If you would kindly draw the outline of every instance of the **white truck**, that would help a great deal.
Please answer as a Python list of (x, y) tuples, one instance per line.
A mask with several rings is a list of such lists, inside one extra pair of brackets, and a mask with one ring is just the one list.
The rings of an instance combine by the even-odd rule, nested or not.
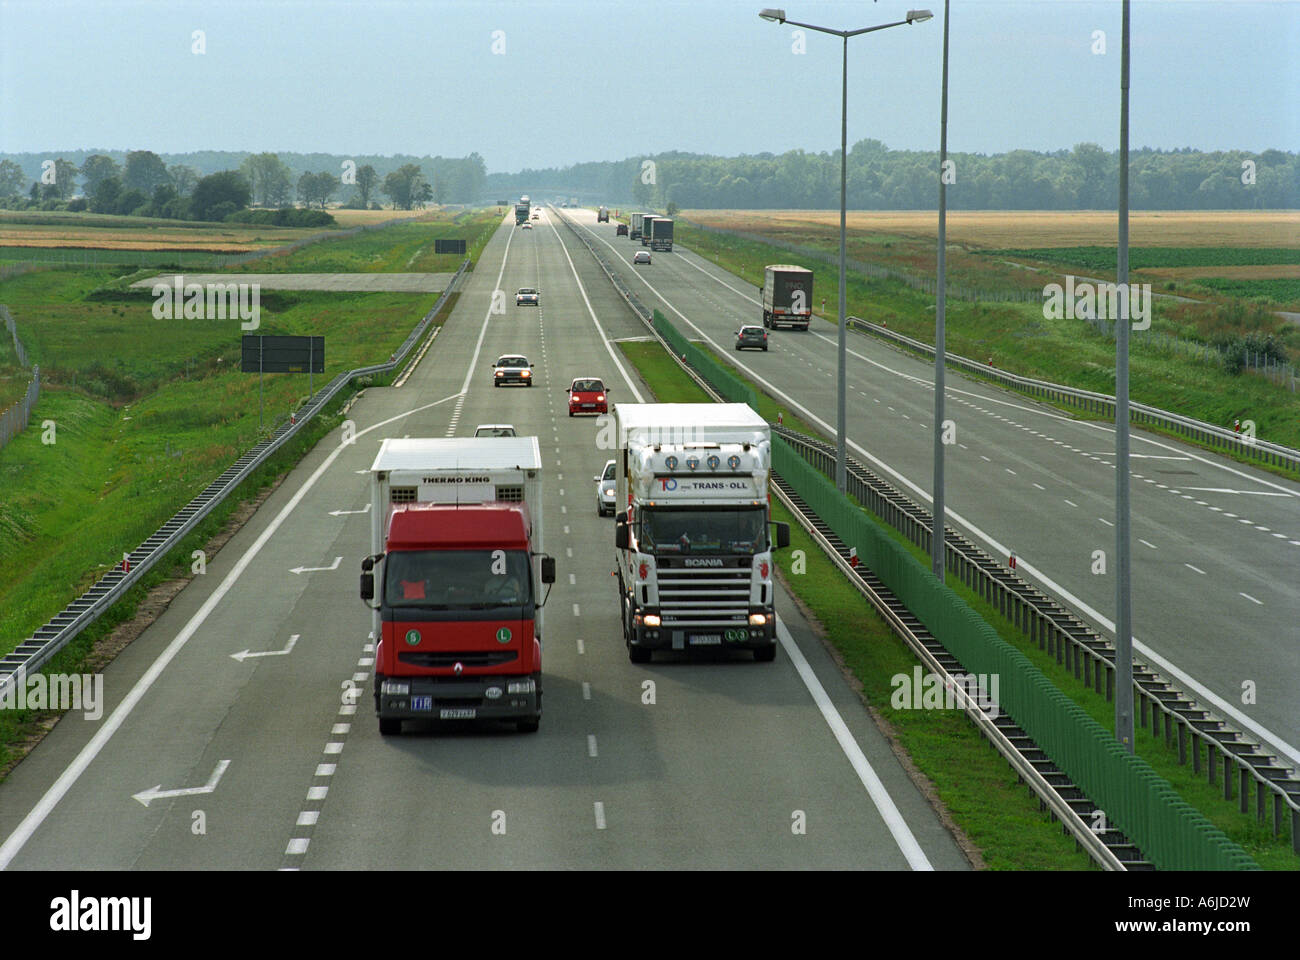
[(654, 650), (748, 649), (758, 661), (772, 661), (777, 651), (771, 550), (789, 545), (789, 525), (777, 522), (772, 544), (768, 483), (771, 459), (770, 426), (746, 404), (618, 404), (613, 414), (617, 440), (615, 554), (622, 627), (631, 662), (648, 663)]
[(480, 437), (473, 438), (385, 439), (370, 469), (371, 553), (363, 561), (359, 595), (371, 609), (375, 656), (375, 702), (381, 734), (400, 734), (403, 720), (509, 720), (525, 733), (538, 730), (541, 713), (542, 586), (555, 583), (555, 561), (543, 552), (542, 466), (537, 437)]

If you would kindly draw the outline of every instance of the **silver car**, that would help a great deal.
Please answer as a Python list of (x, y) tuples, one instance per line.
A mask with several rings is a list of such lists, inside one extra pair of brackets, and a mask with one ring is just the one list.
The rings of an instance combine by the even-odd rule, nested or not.
[(596, 503), (598, 516), (614, 516), (616, 511), (615, 498), (615, 461), (611, 459), (607, 461), (601, 474), (593, 478), (596, 484)]

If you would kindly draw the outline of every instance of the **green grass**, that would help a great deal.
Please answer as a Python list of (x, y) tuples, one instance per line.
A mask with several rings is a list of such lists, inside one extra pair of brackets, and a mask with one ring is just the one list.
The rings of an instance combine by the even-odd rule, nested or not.
[[(56, 655), (42, 673), (87, 673), (87, 657), (96, 641), (108, 635), (120, 624), (134, 617), (139, 604), (153, 587), (167, 579), (191, 576), (192, 551), (204, 548), (244, 501), (253, 499), (263, 489), (293, 468), (302, 456), (343, 420), (338, 410), (347, 399), (346, 393), (339, 396), (247, 479), (116, 604), (111, 607), (66, 647)], [(15, 744), (35, 730), (38, 721), (53, 716), (53, 712), (0, 710), (0, 772), (15, 758)], [(0, 542), (4, 542), (7, 531), (0, 525)]]
[[(990, 357), (998, 368), (1024, 376), (1114, 395), (1115, 345), (1082, 320), (1047, 319), (1038, 304), (949, 302), (946, 313), (947, 350), (982, 362)], [(1229, 426), (1236, 419), (1255, 420), (1259, 438), (1300, 448), (1300, 395), (1253, 375), (1230, 375), (1219, 363), (1168, 352), (1134, 335), (1130, 358), (1130, 394), (1133, 400), (1212, 423)], [(679, 229), (682, 244), (750, 283), (761, 284), (765, 264), (777, 262), (798, 263), (814, 271), (814, 305), (826, 298), (826, 318), (838, 316), (836, 268), (752, 241), (684, 228)], [(867, 280), (850, 272), (847, 283), (847, 312), (930, 344), (934, 339), (934, 298), (892, 281)], [(1157, 303), (1153, 310), (1152, 330), (1182, 337), (1207, 336), (1230, 332), (1273, 332), (1293, 355), (1300, 355), (1300, 325), (1288, 324), (1265, 311), (1225, 307), (1208, 320), (1202, 314), (1215, 306)]]
[(1274, 304), (1284, 305), (1300, 303), (1300, 279), (1281, 278), (1276, 279), (1193, 278), (1183, 282), (1205, 287), (1230, 296), (1249, 299), (1258, 299)]
[(290, 272), (454, 272), (465, 257), (459, 255), (434, 253), (435, 239), (466, 239), (467, 254), (474, 260), (499, 223), (494, 212), (479, 210), (450, 219), (408, 221), (377, 230), (365, 230), (351, 236), (325, 239), (290, 252), (260, 258), (228, 268), (233, 272), (274, 273)]
[[(1281, 837), (1273, 838), (1270, 826), (1260, 826), (1253, 816), (1239, 813), (1236, 800), (1226, 803), (1222, 799), (1222, 780), (1217, 786), (1209, 784), (1203, 774), (1193, 774), (1191, 763), (1179, 765), (1176, 750), (1167, 749), (1161, 739), (1139, 733), (1135, 751), (1188, 802), (1248, 853), (1263, 869), (1300, 870), (1300, 859), (1291, 852), (1289, 828), (1284, 828)], [(955, 575), (949, 573), (944, 581), (1005, 639), (1024, 652), (1054, 683), (1108, 730), (1114, 732), (1114, 706), (1090, 688), (1084, 687), (1072, 674), (1036, 645), (1009, 620), (962, 583)], [(880, 518), (863, 508), (880, 529), (910, 552), (921, 566), (930, 567), (931, 557)], [(761, 416), (773, 420), (776, 402), (733, 367), (731, 372), (754, 389), (759, 398)], [(815, 436), (822, 436), (819, 431), (798, 427)]]
[(94, 267), (103, 264), (131, 264), (143, 266), (176, 266), (188, 269), (203, 269), (214, 268), (216, 254), (192, 248), (147, 250), (74, 247), (25, 247), (0, 247), (0, 261), (27, 261), (64, 263), (81, 266)]
[[(773, 519), (791, 522), (791, 548), (775, 554), (786, 583), (810, 610), (863, 688), (863, 698), (888, 719), (898, 740), (921, 772), (930, 779), (953, 820), (979, 850), (987, 866), (992, 869), (1087, 870), (1090, 859), (1037, 807), (1039, 803), (960, 711), (899, 711), (892, 709), (890, 678), (899, 673), (910, 673), (917, 659), (777, 501), (773, 502)], [(656, 343), (619, 343), (620, 347), (645, 378), (661, 402), (708, 402), (709, 398)], [(795, 574), (793, 564), (802, 555), (807, 568)]]
[[(1300, 249), (1289, 248), (1222, 247), (1129, 247), (1129, 269), (1201, 266), (1249, 265), (1285, 265), (1300, 264)], [(982, 252), (988, 257), (1015, 257), (1076, 266), (1113, 275), (1117, 260), (1117, 248), (1113, 246), (1077, 246), (1063, 247), (991, 250)]]

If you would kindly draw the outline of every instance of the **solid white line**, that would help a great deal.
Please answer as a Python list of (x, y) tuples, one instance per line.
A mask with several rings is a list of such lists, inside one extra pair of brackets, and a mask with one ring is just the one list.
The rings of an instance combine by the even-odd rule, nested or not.
[[(1250, 717), (1228, 701), (1214, 693), (1193, 677), (1134, 637), (1132, 647), (1146, 659), (1177, 679), (1188, 688), (1261, 738), (1266, 739), (1293, 761), (1300, 764), (1300, 750)], [(1029, 562), (1018, 556), (1018, 570), (1031, 576), (1048, 589), (1102, 626), (1113, 635), (1115, 631), (1114, 622)], [(774, 396), (798, 411), (806, 420), (819, 426), (830, 435), (834, 435), (834, 427), (747, 366), (742, 366), (745, 372)], [(912, 491), (924, 503), (932, 503), (932, 496), (913, 481), (851, 439), (846, 442), (867, 461)], [(1007, 556), (1011, 552), (1008, 547), (955, 510), (948, 508), (946, 512), (953, 522), (964, 527), (993, 549), (995, 555)], [(693, 329), (722, 356), (728, 352), (673, 305), (638, 272), (632, 273), (675, 314)], [(1068, 417), (1047, 414), (1033, 408), (1017, 407), (1041, 415), (1114, 434), (1114, 429), (1083, 421), (1075, 421)], [(1193, 459), (1265, 485), (1284, 488), (1191, 454)], [(1142, 436), (1144, 442), (1172, 453), (1178, 450)], [(995, 402), (1010, 406), (1016, 405), (980, 396), (984, 402)], [(926, 382), (895, 371), (889, 371), (917, 382)], [(963, 392), (948, 386), (946, 391)], [(614, 246), (598, 236), (612, 250)], [(868, 362), (876, 362), (853, 353)]]
[(594, 801), (594, 810), (596, 829), (601, 830), (606, 829), (605, 815), (603, 802), (599, 801)]
[(1240, 592), (1239, 595), (1259, 605), (1264, 605), (1262, 602), (1251, 596), (1243, 592)]
[(1193, 565), (1188, 563), (1184, 563), (1184, 567), (1185, 566), (1197, 573), (1202, 575), (1206, 575), (1206, 572)]
[[(0, 847), (0, 871), (5, 869), (118, 730), (156, 680), (190, 640), (309, 491), (350, 444), (338, 445), (307, 479), (236, 563), (234, 567), (132, 688), (87, 744), (82, 749)], [(457, 395), (452, 395), (394, 416), (356, 433), (356, 438), (415, 413), (426, 410), (455, 399)]]
[(590, 317), (609, 355), (638, 403), (644, 403), (645, 400), (633, 381), (603, 330), (589, 300), (582, 282), (558, 228), (552, 223), (552, 229), (561, 246)]
[(598, 755), (596, 737), (593, 735), (588, 735), (587, 738), (588, 756), (595, 759)]
[(1248, 495), (1275, 496), (1289, 496), (1289, 493), (1281, 493), (1270, 491), (1244, 490), (1225, 488), (1212, 488), (1192, 487), (1190, 486), (1185, 489), (1201, 492), (1221, 493), (1225, 494)]
[(777, 619), (777, 634), (783, 648), (815, 702), (849, 762), (855, 771), (902, 853), (913, 870), (934, 870), (932, 866), (882, 783), (782, 621)]

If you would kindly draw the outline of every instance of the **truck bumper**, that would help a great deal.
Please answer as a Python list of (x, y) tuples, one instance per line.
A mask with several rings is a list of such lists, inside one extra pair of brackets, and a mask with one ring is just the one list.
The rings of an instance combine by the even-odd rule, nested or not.
[(644, 649), (661, 650), (741, 649), (754, 650), (771, 647), (776, 641), (775, 621), (772, 617), (765, 626), (753, 626), (745, 625), (732, 628), (698, 628), (687, 630), (671, 628), (648, 628), (639, 625), (633, 629), (631, 644)]
[[(535, 718), (540, 716), (541, 674), (532, 675), (452, 677), (375, 676), (376, 713), (380, 718), (393, 719), (455, 720)], [(526, 688), (524, 692), (509, 693), (512, 684)]]

